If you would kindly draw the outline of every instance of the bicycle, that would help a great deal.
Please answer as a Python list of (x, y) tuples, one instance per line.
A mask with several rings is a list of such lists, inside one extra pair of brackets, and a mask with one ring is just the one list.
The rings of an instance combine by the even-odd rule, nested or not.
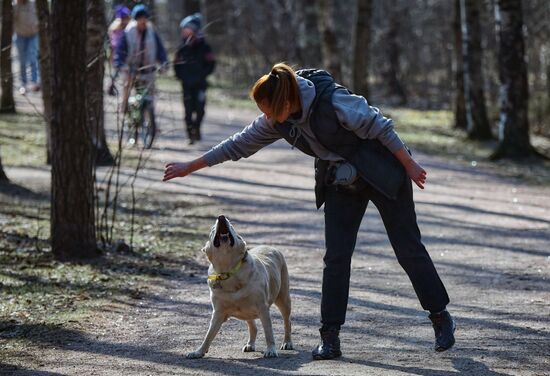
[(129, 85), (130, 85), (124, 119), (123, 130), (128, 130), (128, 143), (131, 145), (137, 145), (138, 141), (141, 136), (143, 146), (146, 150), (151, 148), (156, 135), (157, 129), (154, 111), (154, 98), (150, 81), (142, 80), (135, 76), (130, 79)]

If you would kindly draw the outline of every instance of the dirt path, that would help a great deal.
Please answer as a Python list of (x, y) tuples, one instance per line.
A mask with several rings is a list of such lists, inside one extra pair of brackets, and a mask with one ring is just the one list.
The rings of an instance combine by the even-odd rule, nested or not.
[[(341, 333), (344, 357), (338, 361), (312, 362), (309, 350), (317, 343), (323, 247), (323, 213), (314, 209), (312, 160), (282, 143), (278, 143), (239, 163), (229, 162), (174, 182), (161, 183), (162, 167), (166, 161), (195, 157), (212, 145), (239, 129), (254, 117), (247, 111), (209, 108), (204, 131), (204, 141), (198, 146), (188, 147), (184, 138), (179, 98), (159, 104), (163, 131), (148, 167), (137, 182), (139, 187), (172, 200), (191, 199), (212, 203), (203, 213), (199, 208), (196, 213), (209, 222), (222, 213), (228, 216), (250, 245), (264, 243), (276, 246), (284, 251), (290, 269), (295, 351), (281, 352), (279, 359), (263, 359), (261, 352), (266, 345), (260, 330), (258, 352), (244, 354), (240, 350), (247, 338), (246, 325), (233, 319), (225, 323), (206, 357), (201, 360), (186, 360), (184, 354), (199, 345), (206, 331), (211, 311), (207, 286), (205, 282), (206, 262), (198, 253), (198, 267), (188, 267), (183, 277), (152, 288), (153, 298), (139, 301), (135, 305), (115, 304), (91, 322), (80, 323), (77, 330), (67, 331), (65, 340), (46, 339), (28, 348), (37, 358), (26, 370), (11, 372), (16, 375), (449, 375), (550, 375), (550, 188), (529, 186), (518, 180), (500, 178), (482, 163), (473, 168), (416, 152), (418, 160), (428, 170), (429, 182), (426, 191), (415, 190), (419, 221), (425, 243), (451, 296), (450, 310), (458, 321), (457, 343), (454, 349), (441, 355), (432, 352), (433, 331), (415, 296), (409, 281), (395, 259), (376, 209), (371, 204), (363, 221), (353, 262), (350, 302), (346, 324)], [(282, 340), (282, 319), (274, 307), (274, 326), (277, 342)], [(18, 170), (7, 170), (17, 180)]]

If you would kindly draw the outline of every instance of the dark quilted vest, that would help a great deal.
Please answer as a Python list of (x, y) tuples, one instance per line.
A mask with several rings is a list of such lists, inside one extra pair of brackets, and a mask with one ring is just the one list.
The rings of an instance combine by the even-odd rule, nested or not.
[[(305, 69), (295, 72), (300, 76), (309, 80), (315, 85), (316, 95), (310, 109), (309, 118), (309, 124), (319, 143), (327, 149), (339, 155), (355, 166), (359, 173), (360, 177), (380, 192), (389, 198), (394, 199), (403, 183), (406, 175), (404, 168), (391, 152), (377, 140), (361, 139), (352, 131), (347, 130), (341, 126), (332, 104), (332, 95), (337, 90), (348, 90), (344, 87), (335, 83), (331, 75), (326, 71), (314, 69)], [(288, 121), (281, 124), (276, 124), (276, 128), (285, 140), (310, 156), (317, 157), (311, 149), (306, 140)], [(317, 207), (321, 206), (323, 202), (324, 173), (327, 165), (326, 161), (316, 160), (316, 185)]]

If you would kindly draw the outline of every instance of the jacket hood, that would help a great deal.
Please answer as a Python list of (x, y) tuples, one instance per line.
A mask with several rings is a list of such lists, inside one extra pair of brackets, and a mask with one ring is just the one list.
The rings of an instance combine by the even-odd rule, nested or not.
[(302, 124), (306, 122), (309, 114), (310, 109), (315, 97), (316, 92), (313, 82), (300, 76), (296, 76), (299, 88), (300, 93), (300, 97), (302, 108), (302, 113), (300, 119), (296, 120), (296, 124)]

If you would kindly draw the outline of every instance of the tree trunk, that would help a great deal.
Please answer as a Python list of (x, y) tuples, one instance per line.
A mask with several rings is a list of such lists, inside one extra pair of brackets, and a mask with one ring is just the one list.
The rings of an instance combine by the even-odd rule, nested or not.
[(467, 130), (466, 110), (464, 87), (464, 72), (463, 59), (462, 42), (463, 44), (461, 26), (461, 13), (460, 0), (454, 0), (454, 14), (453, 27), (454, 39), (455, 61), (455, 84), (456, 84), (454, 101), (455, 115), (455, 128)]
[[(185, 17), (189, 15), (194, 13), (201, 12), (201, 4), (200, 0), (184, 0), (183, 3), (183, 7), (182, 11), (183, 13), (183, 17)], [(181, 1), (177, 0), (178, 4)]]
[(51, 164), (51, 130), (50, 126), (52, 113), (51, 104), (52, 93), (51, 88), (52, 73), (51, 60), (51, 38), (51, 24), (48, 0), (36, 0), (35, 4), (37, 16), (39, 21), (39, 48), (41, 80), (44, 118), (46, 119), (46, 160), (47, 164)]
[(107, 29), (104, 4), (104, 0), (89, 0), (87, 14), (88, 18), (87, 27), (86, 53), (87, 55), (87, 120), (90, 131), (95, 161), (99, 165), (112, 165), (114, 161), (107, 144), (105, 131), (103, 101), (104, 99), (103, 90), (105, 55), (104, 41), (107, 37)]
[[(227, 13), (232, 10), (232, 5), (230, 1), (222, 0), (200, 0), (199, 7), (202, 18), (202, 30), (210, 40), (215, 40), (218, 45), (221, 43), (227, 43), (226, 37), (227, 29)], [(197, 9), (197, 4), (193, 1), (186, 4), (186, 8), (192, 15), (192, 11)]]
[(388, 95), (397, 97), (399, 106), (407, 103), (407, 93), (401, 79), (401, 71), (400, 62), (402, 50), (399, 44), (399, 35), (400, 15), (402, 12), (394, 9), (390, 9), (389, 28), (387, 32), (387, 46), (386, 50), (388, 55), (388, 59), (389, 65), (385, 75), (387, 82), (389, 91)]
[(336, 8), (335, 0), (321, 0), (321, 28), (323, 37), (322, 40), (323, 63), (325, 68), (329, 71), (337, 82), (342, 82), (341, 59), (335, 25), (335, 18)]
[(372, 12), (372, 0), (357, 0), (357, 18), (355, 36), (353, 71), (353, 88), (356, 94), (361, 95), (367, 98), (368, 90), (368, 77), (369, 55), (369, 50), (371, 35), (370, 27)]
[(481, 37), (480, 14), (480, 7), (481, 3), (477, 0), (461, 0), (461, 18), (463, 45), (463, 56), (464, 78), (467, 130), (467, 134), (470, 139), (485, 140), (492, 138), (492, 135), (486, 109), (483, 85), (484, 81), (482, 69), (482, 56)]
[(0, 100), (0, 112), (5, 113), (15, 113), (15, 103), (13, 95), (13, 82), (12, 67), (11, 50), (13, 30), (13, 9), (12, 0), (2, 0), (2, 22), (1, 31), (0, 54), (0, 72), (2, 93)]
[(300, 13), (298, 29), (299, 36), (298, 43), (298, 48), (299, 64), (303, 67), (318, 67), (322, 66), (322, 59), (321, 42), (319, 28), (319, 12), (318, 1), (314, 0), (301, 0), (297, 2), (299, 14)]
[(52, 7), (52, 90), (52, 165), (51, 234), (52, 250), (55, 257), (62, 260), (81, 258), (97, 257), (94, 216), (94, 203), (92, 170), (93, 166), (91, 138), (86, 119), (86, 40), (87, 0), (52, 0)]
[(0, 156), (0, 182), (6, 182), (10, 180), (8, 178), (4, 171), (1, 158), (1, 153)]
[(496, 4), (496, 24), (499, 46), (498, 59), (499, 63), (500, 97), (499, 144), (493, 158), (507, 157), (514, 158), (526, 157), (534, 153), (530, 143), (529, 136), (528, 107), (528, 92), (527, 69), (525, 58), (525, 50), (523, 34), (523, 20), (521, 0), (498, 0)]

